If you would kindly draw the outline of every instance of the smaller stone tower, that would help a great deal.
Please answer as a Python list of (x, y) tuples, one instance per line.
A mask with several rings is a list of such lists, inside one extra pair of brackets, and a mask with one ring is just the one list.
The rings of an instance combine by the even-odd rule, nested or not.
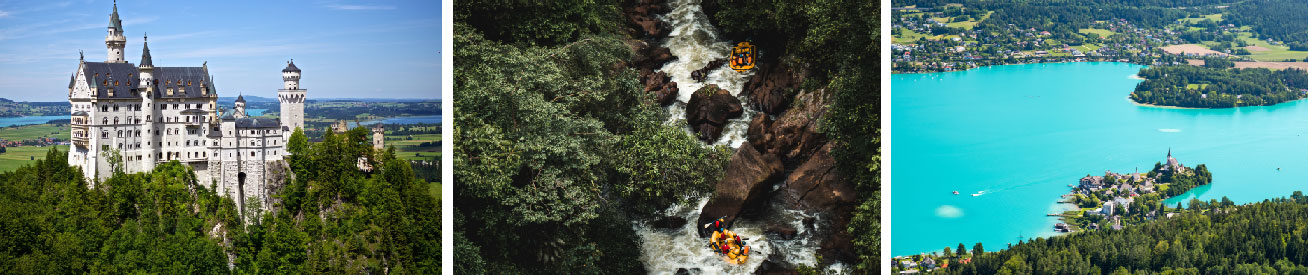
[(384, 142), (384, 135), (385, 129), (382, 123), (376, 123), (372, 129), (373, 139), (373, 145), (374, 149), (380, 151), (385, 147)]
[(301, 70), (290, 60), (287, 67), (282, 70), (282, 75), (284, 82), (284, 87), (278, 91), (278, 99), (280, 103), (280, 120), (285, 138), (289, 139), (290, 134), (297, 128), (303, 128), (304, 124), (304, 107), (307, 90), (300, 89), (299, 81), (301, 76)]
[(235, 101), (235, 110), (233, 114), (233, 117), (238, 119), (247, 117), (245, 107), (247, 102), (243, 99), (243, 95), (238, 95), (238, 97)]

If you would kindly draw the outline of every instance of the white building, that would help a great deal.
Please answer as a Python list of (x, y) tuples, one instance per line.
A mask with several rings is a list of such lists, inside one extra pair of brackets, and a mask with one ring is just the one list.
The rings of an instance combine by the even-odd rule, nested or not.
[(71, 142), (68, 160), (71, 165), (79, 167), (94, 185), (96, 180), (109, 177), (114, 172), (109, 157), (116, 154), (121, 157), (122, 170), (127, 173), (151, 171), (158, 163), (178, 161), (194, 168), (200, 185), (213, 185), (217, 192), (228, 195), (236, 200), (241, 211), (252, 202), (264, 205), (268, 203), (270, 183), (280, 183), (287, 170), (282, 158), (286, 154), (285, 144), (292, 130), (303, 127), (303, 114), (306, 91), (299, 88), (300, 71), (291, 61), (282, 72), (284, 87), (277, 92), (281, 106), (281, 120), (247, 117), (243, 95), (236, 100), (234, 110), (227, 112), (217, 105), (218, 92), (206, 64), (199, 67), (154, 67), (147, 43), (143, 41), (143, 53), (139, 65), (129, 64), (123, 56), (126, 41), (115, 3), (105, 40), (108, 56), (105, 62), (88, 62), (82, 57), (68, 85), (71, 108)]

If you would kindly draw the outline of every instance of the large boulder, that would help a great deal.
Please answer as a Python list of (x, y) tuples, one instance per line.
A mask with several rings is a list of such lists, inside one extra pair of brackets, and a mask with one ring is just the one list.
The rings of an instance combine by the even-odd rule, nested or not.
[[(766, 202), (772, 183), (782, 178), (784, 169), (780, 160), (774, 155), (760, 153), (747, 143), (740, 147), (730, 159), (725, 171), (725, 177), (716, 184), (713, 196), (701, 211), (700, 215), (696, 222), (696, 228), (702, 229), (702, 225), (709, 223), (720, 217), (726, 217), (726, 222), (730, 224), (745, 210), (762, 205)], [(705, 235), (706, 231), (700, 230), (700, 235)]]
[(715, 85), (708, 85), (696, 91), (692, 96), (686, 107), (686, 120), (700, 139), (710, 143), (718, 139), (728, 120), (740, 117), (743, 113), (743, 107), (738, 99), (727, 91)]
[(769, 64), (759, 64), (759, 69), (745, 85), (743, 91), (749, 95), (749, 103), (760, 111), (772, 115), (781, 115), (791, 103), (794, 91), (798, 89), (802, 79), (796, 77), (796, 73), (783, 63), (775, 65)]
[(820, 122), (827, 109), (826, 97), (819, 92), (810, 92), (802, 91), (793, 99), (800, 102), (796, 107), (788, 110), (774, 121), (762, 118), (757, 118), (751, 122), (746, 137), (759, 150), (766, 153), (776, 154), (783, 159), (787, 167), (794, 167), (804, 162), (816, 151), (829, 141), (820, 131)]

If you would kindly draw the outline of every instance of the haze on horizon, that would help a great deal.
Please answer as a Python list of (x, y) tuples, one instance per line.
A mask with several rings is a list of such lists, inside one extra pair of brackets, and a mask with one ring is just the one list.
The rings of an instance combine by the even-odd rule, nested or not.
[[(274, 98), (282, 83), (280, 72), (290, 58), (304, 71), (302, 82), (312, 98), (364, 98), (439, 99), (441, 83), (440, 51), (441, 31), (440, 1), (361, 0), (178, 2), (153, 0), (135, 1), (118, 1), (118, 10), (127, 39), (125, 58), (132, 64), (140, 63), (143, 37), (148, 33), (153, 64), (163, 67), (198, 67), (207, 61), (220, 97), (234, 97), (240, 94)], [(84, 51), (86, 61), (103, 62), (107, 56), (104, 39), (114, 3), (106, 0), (41, 1), (40, 0), (0, 1), (0, 97), (16, 101), (66, 101), (69, 77), (77, 68), (79, 50)]]

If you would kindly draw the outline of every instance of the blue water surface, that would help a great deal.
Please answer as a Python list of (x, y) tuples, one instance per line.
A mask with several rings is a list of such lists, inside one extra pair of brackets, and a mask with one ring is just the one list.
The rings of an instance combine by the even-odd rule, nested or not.
[(1217, 109), (1184, 109), (1140, 106), (1126, 98), (1140, 80), (1132, 76), (1143, 66), (1125, 63), (1099, 62), (994, 66), (959, 72), (893, 75), (891, 83), (892, 143), (892, 255), (906, 255), (935, 251), (965, 243), (969, 250), (979, 241), (991, 252), (1022, 239), (1053, 235), (1052, 226), (1057, 220), (1045, 215), (1063, 210), (1058, 201), (1078, 179), (1088, 174), (1102, 175), (1106, 169), (1118, 172), (1147, 171), (1166, 156), (1168, 149), (1184, 165), (1206, 164), (1214, 176), (1214, 184), (1195, 189), (1168, 203), (1196, 196), (1204, 200), (1228, 197), (1240, 204), (1289, 195), (1295, 190), (1308, 190), (1308, 112), (1308, 103), (1297, 101), (1272, 106)]

